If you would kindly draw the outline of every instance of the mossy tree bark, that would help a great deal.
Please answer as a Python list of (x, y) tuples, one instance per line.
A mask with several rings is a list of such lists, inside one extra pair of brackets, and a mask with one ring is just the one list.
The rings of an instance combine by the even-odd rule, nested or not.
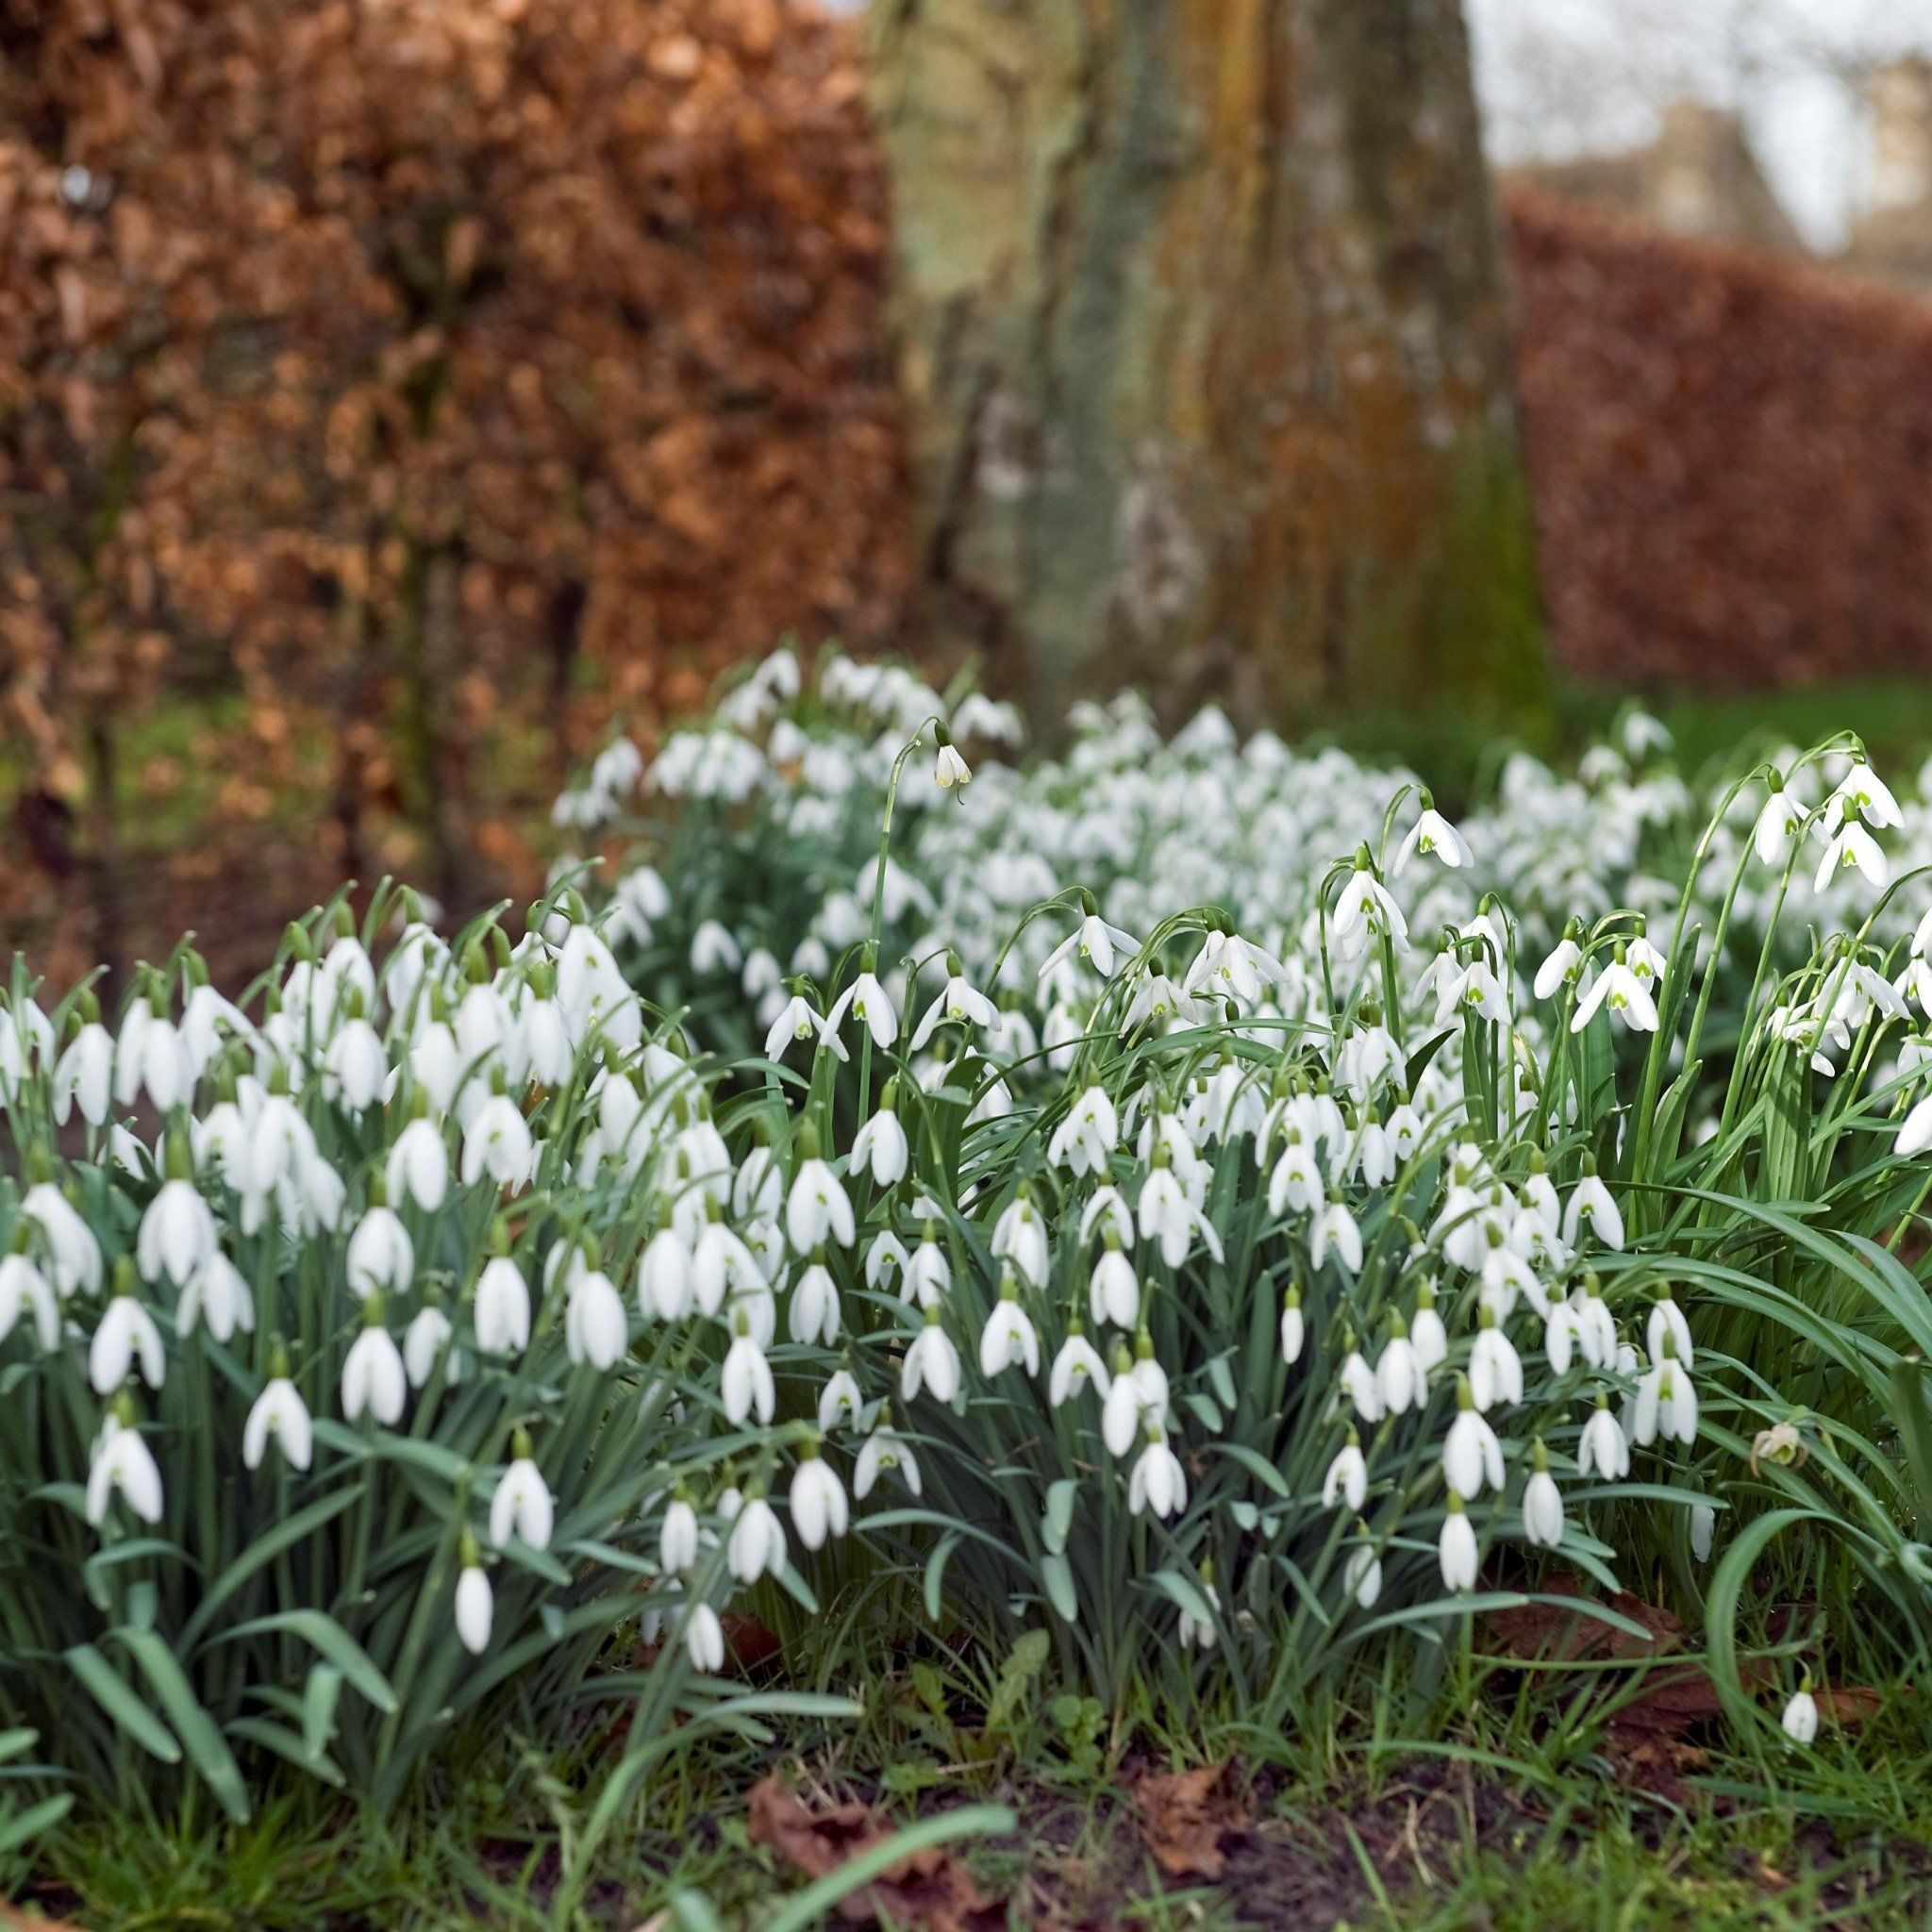
[(1181, 705), (1213, 690), (1275, 718), (1453, 705), (1500, 720), (1540, 702), (1541, 658), (1528, 511), (1509, 397), (1507, 304), (1458, 0), (872, 0), (874, 110), (892, 180), (896, 242), (894, 323), (916, 470), (931, 625), (941, 638), (977, 646), (1048, 722), (1074, 697), (1141, 678)]

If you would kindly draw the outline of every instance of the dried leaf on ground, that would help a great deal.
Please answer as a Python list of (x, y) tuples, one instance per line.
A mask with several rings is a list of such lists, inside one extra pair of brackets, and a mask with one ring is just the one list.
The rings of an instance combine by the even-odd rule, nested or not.
[[(1006, 1924), (1005, 1903), (985, 1898), (962, 1861), (944, 1846), (926, 1846), (890, 1866), (877, 1879), (855, 1889), (839, 1902), (840, 1916), (856, 1924), (880, 1921), (926, 1932), (991, 1932)], [(774, 1775), (762, 1779), (749, 1793), (749, 1834), (753, 1841), (769, 1847), (810, 1879), (824, 1876), (892, 1835), (892, 1824), (872, 1807), (854, 1801), (813, 1807)]]
[(1232, 1761), (1226, 1761), (1176, 1773), (1144, 1773), (1134, 1781), (1132, 1794), (1139, 1812), (1143, 1840), (1162, 1870), (1172, 1876), (1219, 1877), (1226, 1857), (1223, 1839), (1244, 1831), (1252, 1820), (1252, 1807)]

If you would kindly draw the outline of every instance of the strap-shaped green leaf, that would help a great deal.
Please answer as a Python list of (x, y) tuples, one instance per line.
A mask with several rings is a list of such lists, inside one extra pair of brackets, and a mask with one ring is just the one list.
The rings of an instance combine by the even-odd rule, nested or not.
[(92, 1697), (128, 1737), (158, 1760), (171, 1765), (180, 1762), (182, 1753), (179, 1741), (94, 1646), (85, 1643), (63, 1652), (64, 1659)]

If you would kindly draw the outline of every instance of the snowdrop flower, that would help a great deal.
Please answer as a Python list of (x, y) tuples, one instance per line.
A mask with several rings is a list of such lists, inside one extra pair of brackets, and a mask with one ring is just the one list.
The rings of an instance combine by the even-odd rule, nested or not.
[(380, 1097), (389, 1074), (388, 1060), (381, 1041), (369, 1022), (358, 1013), (344, 1022), (329, 1041), (323, 1058), (325, 1090), (358, 1113), (368, 1108)]
[(1785, 787), (1782, 775), (1774, 768), (1770, 776), (1770, 791), (1753, 827), (1752, 843), (1758, 860), (1769, 867), (1781, 865), (1794, 845), (1805, 818), (1804, 808)]
[(1901, 825), (1902, 816), (1894, 795), (1867, 762), (1860, 758), (1854, 761), (1826, 801), (1823, 819), (1828, 832), (1833, 830), (1855, 814), (1877, 830)]
[(790, 1502), (793, 1524), (804, 1545), (811, 1551), (822, 1547), (828, 1538), (842, 1537), (847, 1531), (849, 1511), (846, 1492), (833, 1470), (821, 1457), (816, 1441), (807, 1442), (791, 1482)]
[(699, 1547), (699, 1527), (695, 1510), (681, 1488), (667, 1507), (660, 1525), (658, 1557), (660, 1566), (666, 1574), (675, 1575), (689, 1572), (696, 1563)]
[(1177, 1513), (1186, 1504), (1188, 1491), (1185, 1472), (1180, 1461), (1158, 1430), (1150, 1429), (1143, 1450), (1136, 1461), (1129, 1478), (1128, 1505), (1131, 1515), (1149, 1510), (1161, 1520)]
[(896, 1080), (889, 1081), (880, 1100), (878, 1109), (862, 1124), (853, 1141), (849, 1167), (854, 1173), (870, 1168), (875, 1185), (883, 1189), (894, 1186), (909, 1170), (910, 1147), (896, 1110)]
[(274, 1441), (290, 1466), (298, 1472), (307, 1472), (312, 1457), (312, 1424), (310, 1413), (288, 1373), (287, 1357), (278, 1350), (272, 1374), (250, 1409), (243, 1427), (242, 1451), (244, 1465), (252, 1471), (260, 1468), (270, 1441)]
[(176, 1310), (176, 1333), (185, 1338), (201, 1322), (216, 1341), (226, 1343), (238, 1330), (251, 1334), (255, 1326), (255, 1307), (250, 1286), (227, 1257), (217, 1250), (183, 1288)]
[(1400, 1314), (1392, 1316), (1391, 1336), (1376, 1365), (1376, 1385), (1385, 1411), (1390, 1414), (1401, 1414), (1426, 1403), (1428, 1383)]
[(735, 1317), (736, 1332), (721, 1371), (720, 1398), (726, 1416), (735, 1427), (741, 1425), (755, 1411), (760, 1423), (769, 1424), (775, 1408), (775, 1386), (765, 1354), (750, 1332), (746, 1313), (741, 1308)]
[(855, 1215), (842, 1185), (828, 1165), (818, 1156), (817, 1136), (808, 1123), (799, 1128), (800, 1165), (786, 1200), (786, 1231), (794, 1251), (803, 1255), (825, 1244), (828, 1238), (839, 1246), (851, 1247), (856, 1237)]
[(822, 1346), (830, 1346), (838, 1338), (841, 1322), (841, 1306), (836, 1285), (823, 1259), (823, 1250), (817, 1250), (811, 1263), (801, 1273), (791, 1300), (789, 1328), (791, 1340), (802, 1344), (816, 1341)]
[(1466, 1378), (1458, 1381), (1458, 1411), (1445, 1440), (1442, 1456), (1443, 1474), (1451, 1490), (1465, 1500), (1474, 1500), (1487, 1481), (1491, 1488), (1500, 1491), (1505, 1481), (1501, 1448), (1492, 1429), (1478, 1410)]
[(1494, 1312), (1486, 1307), (1482, 1311), (1482, 1324), (1472, 1346), (1467, 1378), (1477, 1410), (1486, 1411), (1500, 1403), (1520, 1403), (1523, 1399), (1523, 1375), (1520, 1357), (1505, 1332), (1496, 1324)]
[(152, 1282), (166, 1278), (178, 1286), (185, 1284), (217, 1252), (217, 1231), (210, 1210), (189, 1179), (177, 1177), (165, 1181), (142, 1216), (137, 1237), (136, 1257), (142, 1276)]
[(1091, 1385), (1105, 1403), (1111, 1382), (1100, 1357), (1075, 1320), (1052, 1364), (1049, 1378), (1049, 1402), (1057, 1410), (1086, 1387)]
[(518, 1354), (527, 1347), (530, 1336), (531, 1311), (527, 1286), (518, 1265), (506, 1254), (496, 1254), (485, 1264), (477, 1282), (473, 1311), (475, 1344), (489, 1354)]
[(375, 1292), (403, 1292), (414, 1278), (414, 1250), (412, 1241), (399, 1217), (379, 1199), (371, 1203), (349, 1241), (345, 1266), (347, 1286), (359, 1299)]
[(965, 759), (954, 745), (946, 729), (942, 724), (936, 724), (935, 731), (938, 747), (934, 769), (934, 781), (941, 790), (963, 791), (973, 774)]
[(105, 1123), (112, 1101), (113, 1040), (97, 1019), (85, 1023), (56, 1063), (53, 1078), (53, 1110), (56, 1123), (64, 1126), (76, 1104), (84, 1121), (96, 1128)]
[(588, 1265), (575, 1274), (569, 1291), (565, 1322), (566, 1348), (573, 1364), (588, 1363), (599, 1372), (609, 1370), (622, 1358), (629, 1345), (628, 1327), (621, 1296), (606, 1275), (596, 1267)]
[(880, 1052), (890, 1047), (897, 1036), (898, 1019), (895, 1004), (869, 966), (836, 1000), (824, 1018), (823, 1031), (828, 1036), (838, 1031), (849, 1011), (870, 1034)]
[(1607, 1403), (1602, 1396), (1581, 1431), (1577, 1448), (1578, 1472), (1586, 1476), (1594, 1474), (1607, 1482), (1620, 1480), (1629, 1473), (1629, 1443)]
[(138, 1360), (143, 1381), (151, 1388), (160, 1388), (166, 1369), (162, 1338), (151, 1315), (133, 1295), (130, 1285), (111, 1297), (96, 1329), (89, 1350), (89, 1378), (97, 1394), (107, 1395), (124, 1385)]
[[(454, 1333), (450, 1320), (439, 1305), (432, 1301), (418, 1311), (406, 1329), (402, 1350), (406, 1371), (410, 1385), (419, 1389), (427, 1385), (448, 1348)], [(448, 1365), (448, 1379), (452, 1384), (460, 1379), (459, 1358), (451, 1355)]]
[(723, 1628), (716, 1612), (709, 1604), (699, 1602), (692, 1605), (685, 1615), (683, 1638), (690, 1664), (700, 1674), (714, 1674), (723, 1668), (726, 1657)]
[(1477, 1579), (1479, 1555), (1474, 1529), (1467, 1517), (1461, 1498), (1451, 1490), (1441, 1532), (1439, 1552), (1441, 1571), (1445, 1588), (1453, 1591), (1466, 1591), (1473, 1589)]
[(1681, 1310), (1668, 1293), (1664, 1291), (1653, 1304), (1649, 1313), (1646, 1330), (1646, 1348), (1653, 1361), (1660, 1361), (1668, 1354), (1674, 1354), (1687, 1368), (1694, 1364), (1694, 1351), (1688, 1324)]
[(1007, 1261), (1020, 1277), (1037, 1288), (1045, 1285), (1049, 1263), (1046, 1229), (1024, 1183), (996, 1222), (990, 1246), (992, 1257)]
[(1456, 870), (1470, 866), (1472, 859), (1471, 851), (1459, 832), (1435, 810), (1430, 795), (1424, 791), (1422, 795), (1423, 809), (1416, 824), (1410, 831), (1399, 851), (1392, 869), (1395, 875), (1400, 875), (1411, 858), (1418, 855), (1437, 857), (1446, 868)]
[[(645, 1319), (679, 1320), (689, 1312), (694, 1299), (693, 1257), (675, 1226), (665, 1226), (651, 1237), (640, 1258), (636, 1278), (636, 1291), (640, 1308)], [(713, 1283), (716, 1297), (703, 1312), (713, 1314), (722, 1303), (723, 1280)]]
[(57, 1291), (64, 1297), (82, 1291), (90, 1294), (99, 1290), (103, 1274), (103, 1259), (97, 1237), (73, 1205), (49, 1180), (29, 1187), (18, 1205), (21, 1222), (39, 1225), (48, 1251), (48, 1272)]
[(1102, 919), (1088, 901), (1087, 910), (1073, 933), (1057, 946), (1039, 969), (1038, 977), (1047, 979), (1075, 957), (1091, 964), (1103, 979), (1112, 978), (1117, 961), (1132, 958), (1140, 951), (1141, 941), (1132, 935)]
[(1105, 1245), (1090, 1278), (1089, 1312), (1097, 1326), (1108, 1324), (1124, 1328), (1135, 1328), (1140, 1319), (1140, 1283), (1130, 1261), (1117, 1244), (1113, 1230), (1109, 1228)]
[(547, 1550), (554, 1531), (555, 1510), (551, 1492), (534, 1459), (529, 1436), (520, 1426), (512, 1438), (512, 1458), (492, 1493), (489, 1525), (490, 1541), (498, 1549), (507, 1548), (513, 1535), (520, 1539), (530, 1550)]
[(1352, 1514), (1359, 1515), (1367, 1493), (1368, 1471), (1357, 1431), (1351, 1426), (1347, 1441), (1332, 1460), (1324, 1480), (1321, 1497), (1324, 1507), (1334, 1507), (1341, 1501)]
[(1534, 1468), (1524, 1492), (1522, 1510), (1524, 1539), (1534, 1546), (1552, 1548), (1558, 1546), (1563, 1533), (1565, 1515), (1561, 1492), (1549, 1470), (1547, 1454), (1540, 1438), (1533, 1444)]
[(454, 1620), (460, 1641), (474, 1655), (482, 1655), (489, 1648), (493, 1620), (493, 1597), (488, 1575), (481, 1566), (476, 1545), (465, 1533), (454, 1605)]
[[(1183, 1649), (1197, 1648), (1206, 1651), (1215, 1648), (1219, 1636), (1211, 1615), (1204, 1619), (1186, 1609), (1180, 1609), (1177, 1621), (1177, 1638)], [(1221, 1600), (1213, 1583), (1212, 1560), (1204, 1558), (1201, 1569), (1201, 1593), (1204, 1604), (1210, 1611), (1219, 1612)]]
[(1357, 859), (1355, 867), (1337, 900), (1331, 923), (1339, 951), (1345, 958), (1356, 959), (1385, 935), (1399, 951), (1407, 947), (1407, 924), (1396, 902), (1373, 874), (1365, 850)]
[(446, 1192), (449, 1174), (448, 1154), (441, 1131), (425, 1114), (420, 1114), (406, 1124), (389, 1152), (385, 1167), (386, 1195), (393, 1203), (412, 1199), (424, 1213), (433, 1213), (441, 1207)]
[(381, 1297), (372, 1294), (364, 1303), (364, 1326), (345, 1355), (341, 1375), (341, 1399), (344, 1418), (354, 1424), (366, 1411), (379, 1424), (391, 1427), (403, 1414), (408, 1385), (405, 1364), (393, 1340), (382, 1323)]
[(1093, 1084), (1085, 1090), (1055, 1130), (1048, 1144), (1048, 1158), (1055, 1166), (1064, 1166), (1080, 1175), (1105, 1174), (1119, 1137), (1118, 1115), (1111, 1099), (1103, 1088)]
[(935, 1308), (950, 1291), (952, 1284), (950, 1262), (936, 1238), (932, 1225), (928, 1222), (924, 1236), (908, 1262), (900, 1291), (902, 1300), (913, 1303), (929, 1311)]
[(1538, 999), (1548, 1000), (1563, 986), (1576, 984), (1583, 971), (1584, 957), (1578, 942), (1580, 928), (1573, 920), (1557, 944), (1541, 963), (1533, 982), (1533, 991)]
[(460, 1175), (465, 1185), (473, 1185), (486, 1174), (499, 1188), (522, 1188), (530, 1178), (535, 1162), (531, 1132), (523, 1112), (506, 1092), (494, 1092), (478, 1109), (464, 1131)]
[(163, 1514), (163, 1493), (159, 1470), (140, 1431), (134, 1426), (131, 1408), (125, 1407), (108, 1412), (93, 1446), (84, 1501), (86, 1519), (96, 1529), (104, 1524), (114, 1494), (119, 1493), (138, 1518), (151, 1524), (158, 1524)]
[(1618, 941), (1612, 960), (1583, 995), (1571, 1021), (1571, 1032), (1581, 1033), (1601, 1008), (1606, 1008), (1634, 1032), (1652, 1032), (1657, 1028), (1658, 1016), (1646, 976), (1640, 975), (1626, 961), (1626, 941)]
[(1699, 1563), (1708, 1561), (1713, 1548), (1716, 1512), (1709, 1505), (1692, 1505), (1690, 1514), (1690, 1541), (1693, 1557)]
[(1164, 1143), (1155, 1150), (1154, 1163), (1143, 1183), (1138, 1208), (1139, 1229), (1141, 1239), (1158, 1242), (1163, 1259), (1170, 1268), (1177, 1268), (1184, 1262), (1191, 1247), (1197, 1220), (1196, 1211), (1171, 1167), (1168, 1146)]
[(1383, 1420), (1385, 1407), (1376, 1377), (1358, 1350), (1351, 1348), (1344, 1360), (1338, 1379), (1342, 1392), (1353, 1405), (1361, 1420), (1372, 1424)]
[(747, 1495), (739, 1506), (726, 1544), (726, 1564), (735, 1579), (747, 1587), (767, 1574), (775, 1576), (782, 1573), (788, 1560), (788, 1545), (782, 1524), (759, 1486)]
[(1089, 1199), (1082, 1212), (1079, 1226), (1080, 1239), (1083, 1242), (1092, 1240), (1096, 1227), (1104, 1227), (1110, 1234), (1114, 1243), (1123, 1248), (1131, 1247), (1135, 1239), (1133, 1218), (1117, 1189), (1109, 1183), (1099, 1187)]
[(1319, 1271), (1331, 1252), (1350, 1277), (1358, 1274), (1362, 1264), (1363, 1249), (1358, 1226), (1354, 1216), (1341, 1196), (1331, 1194), (1315, 1219), (1310, 1231), (1310, 1259), (1312, 1267)]
[(1638, 1380), (1631, 1434), (1638, 1446), (1647, 1446), (1659, 1436), (1688, 1444), (1695, 1441), (1699, 1410), (1694, 1387), (1687, 1370), (1668, 1352), (1670, 1345), (1666, 1340), (1666, 1356)]
[(1849, 819), (1829, 838), (1813, 881), (1814, 891), (1823, 893), (1838, 872), (1856, 868), (1874, 888), (1882, 890), (1889, 882), (1889, 867), (1881, 849), (1860, 823)]
[(957, 955), (948, 955), (946, 984), (923, 1014), (909, 1043), (912, 1053), (922, 1051), (941, 1024), (958, 1024), (996, 1039), (1001, 1031), (1001, 1016), (993, 1002), (972, 986), (965, 977)]
[(765, 1041), (765, 1057), (774, 1060), (781, 1059), (789, 1045), (797, 1041), (815, 1040), (823, 1043), (841, 1061), (849, 1058), (847, 1050), (832, 1029), (827, 1019), (817, 1012), (803, 993), (795, 993), (781, 1008), (768, 1030)]
[(853, 1494), (859, 1501), (868, 1497), (883, 1473), (889, 1470), (896, 1470), (911, 1494), (917, 1498), (923, 1491), (923, 1480), (921, 1471), (909, 1446), (891, 1427), (876, 1428), (861, 1447), (855, 1465)]
[(1410, 1339), (1419, 1369), (1424, 1376), (1432, 1374), (1447, 1358), (1448, 1347), (1446, 1332), (1437, 1308), (1435, 1291), (1431, 1283), (1425, 1280), (1419, 1289), (1417, 1311), (1409, 1326)]
[(1781, 1718), (1781, 1725), (1787, 1736), (1798, 1745), (1808, 1747), (1815, 1740), (1819, 1726), (1819, 1710), (1814, 1697), (1807, 1686), (1799, 1689), (1786, 1704)]
[(1040, 1355), (1038, 1337), (1031, 1322), (1018, 1303), (1016, 1287), (1009, 1274), (982, 1332), (979, 1348), (981, 1373), (990, 1380), (1009, 1367), (1024, 1364), (1028, 1374), (1038, 1374)]
[(1586, 1158), (1584, 1174), (1572, 1192), (1565, 1209), (1563, 1238), (1573, 1249), (1579, 1247), (1586, 1228), (1593, 1241), (1604, 1248), (1621, 1251), (1625, 1237), (1622, 1215), (1608, 1191), (1595, 1172), (1593, 1163)]

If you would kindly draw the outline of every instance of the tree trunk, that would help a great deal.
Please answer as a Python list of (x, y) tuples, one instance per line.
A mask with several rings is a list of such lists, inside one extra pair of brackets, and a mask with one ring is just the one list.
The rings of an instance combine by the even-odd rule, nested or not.
[(1453, 705), (1495, 723), (1541, 702), (1541, 657), (1527, 503), (1510, 403), (1507, 305), (1458, 0), (873, 0), (874, 111), (891, 173), (896, 239), (894, 321), (919, 493), (929, 625), (938, 640), (976, 647), (1049, 724), (1071, 698), (1141, 679), (1182, 706), (1211, 691), (1279, 719)]

